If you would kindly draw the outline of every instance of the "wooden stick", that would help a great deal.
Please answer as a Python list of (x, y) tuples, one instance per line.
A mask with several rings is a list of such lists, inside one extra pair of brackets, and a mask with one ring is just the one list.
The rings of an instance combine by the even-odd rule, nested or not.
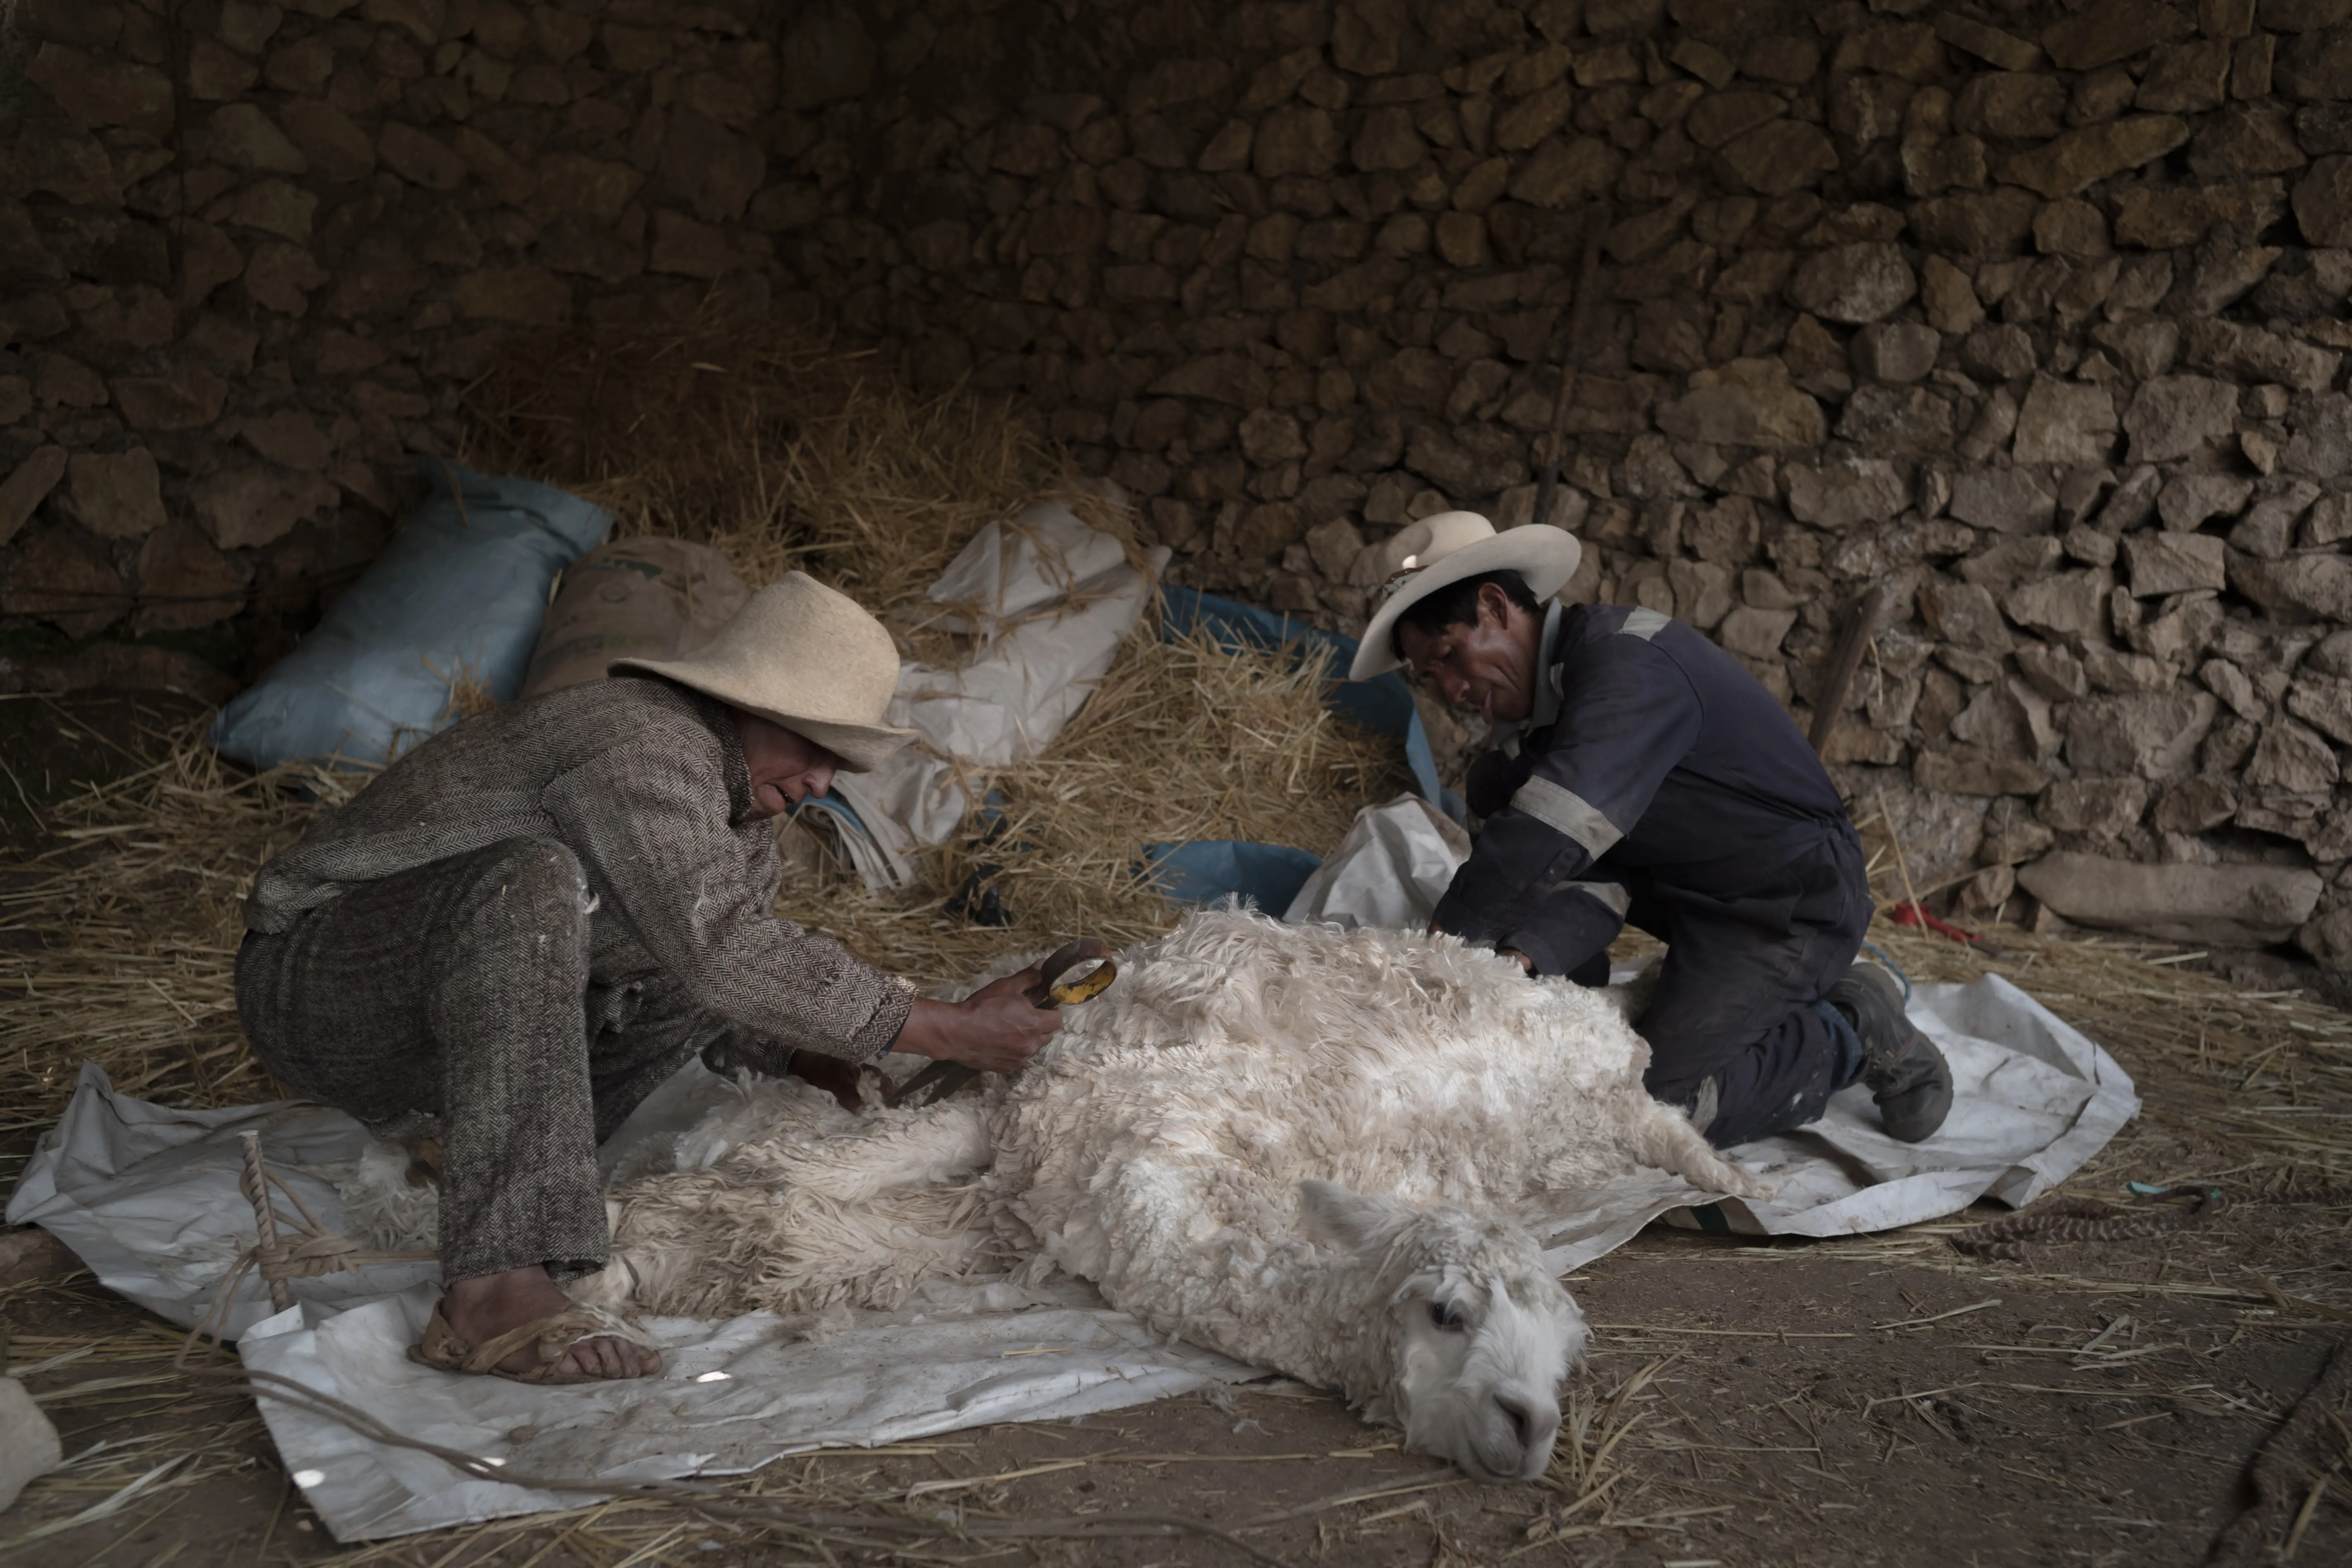
[(1589, 335), (1591, 299), (1595, 288), (1601, 247), (1607, 231), (1611, 208), (1605, 202), (1598, 204), (1589, 215), (1568, 339), (1563, 350), (1560, 377), (1544, 465), (1540, 471), (1531, 521), (1549, 523), (1556, 496), (1565, 439), (1565, 425)]
[(1874, 585), (1863, 595), (1836, 649), (1818, 695), (1809, 741), (1818, 755), (1823, 754), (1864, 651), (1868, 647), (1883, 596), (1883, 588)]

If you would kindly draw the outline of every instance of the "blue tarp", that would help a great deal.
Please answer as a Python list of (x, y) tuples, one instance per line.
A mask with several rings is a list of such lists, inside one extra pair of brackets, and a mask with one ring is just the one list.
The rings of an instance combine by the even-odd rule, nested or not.
[[(1204, 903), (1230, 894), (1250, 899), (1264, 911), (1280, 914), (1320, 861), (1302, 849), (1223, 839), (1183, 845), (1152, 844), (1144, 848), (1169, 897)], [(1276, 648), (1289, 644), (1329, 652), (1332, 670), (1344, 673), (1355, 657), (1358, 642), (1271, 611), (1185, 587), (1162, 586), (1162, 636), (1178, 638), (1204, 625), (1228, 647)], [(1403, 736), (1408, 765), (1424, 798), (1459, 821), (1465, 817), (1465, 804), (1440, 784), (1430, 742), (1402, 677), (1391, 672), (1363, 682), (1340, 679), (1327, 700), (1333, 711), (1370, 730)]]
[(518, 695), (557, 574), (602, 542), (613, 521), (599, 506), (551, 486), (515, 478), (491, 478), (435, 458), (417, 459), (435, 498), (410, 517), (359, 581), (330, 607), (314, 631), (216, 717), (210, 739), (221, 753), (260, 769), (293, 759), (332, 758), (361, 765), (380, 763), (455, 721), (450, 692), (457, 678), (470, 679), (502, 701)]
[(1320, 864), (1320, 858), (1304, 849), (1250, 841), (1208, 840), (1177, 844), (1156, 844), (1144, 847), (1156, 881), (1166, 896), (1182, 902), (1209, 903), (1231, 894), (1248, 898), (1261, 911), (1280, 916)]

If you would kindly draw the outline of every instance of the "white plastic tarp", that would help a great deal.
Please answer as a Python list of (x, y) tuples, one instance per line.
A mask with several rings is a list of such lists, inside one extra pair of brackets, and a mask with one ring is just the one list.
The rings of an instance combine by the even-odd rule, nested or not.
[(1292, 923), (1326, 922), (1355, 927), (1424, 930), (1454, 874), (1471, 851), (1467, 832), (1417, 795), (1404, 795), (1383, 805), (1361, 809), (1340, 844), (1308, 878), (1282, 917)]
[[(1971, 984), (1917, 986), (1908, 1010), (1945, 1053), (1956, 1078), (1955, 1104), (1942, 1130), (1923, 1143), (1905, 1144), (1885, 1135), (1866, 1090), (1856, 1085), (1833, 1095), (1823, 1119), (1801, 1130), (1742, 1146), (1730, 1159), (1780, 1184), (1771, 1202), (1720, 1201), (1662, 1173), (1637, 1173), (1539, 1219), (1552, 1264), (1570, 1269), (1619, 1247), (1653, 1218), (1737, 1234), (1833, 1236), (1890, 1229), (1951, 1215), (1984, 1195), (2021, 1207), (2081, 1165), (2137, 1113), (2140, 1104), (2130, 1078), (2107, 1052), (2004, 979), (1990, 976)], [(1285, 918), (1414, 929), (1422, 928), (1468, 848), (1456, 830), (1409, 798), (1361, 811), (1341, 845), (1304, 887)]]
[[(922, 741), (901, 750), (869, 774), (836, 776), (834, 788), (858, 816), (877, 852), (855, 848), (860, 874), (877, 890), (904, 884), (919, 847), (942, 843), (960, 827), (971, 803), (965, 783), (969, 770), (1003, 767), (1034, 754), (1052, 740), (1083, 703), (1141, 616), (1152, 578), (1130, 564), (1118, 541), (1085, 524), (1066, 504), (1052, 500), (1033, 505), (1010, 521), (983, 526), (929, 592), (941, 607), (937, 624), (983, 638), (980, 650), (959, 668), (944, 669), (911, 663), (905, 667), (886, 722), (919, 731)], [(1154, 574), (1168, 559), (1160, 549), (1151, 558)]]
[[(810, 1447), (878, 1444), (1002, 1421), (1050, 1419), (1115, 1408), (1264, 1374), (1211, 1352), (1157, 1339), (1081, 1282), (1063, 1279), (1034, 1289), (1005, 1283), (935, 1281), (898, 1310), (790, 1320), (758, 1312), (722, 1321), (649, 1319), (667, 1364), (658, 1380), (548, 1389), (439, 1373), (407, 1362), (437, 1290), (435, 1264), (379, 1265), (295, 1283), (296, 1307), (276, 1313), (257, 1276), (247, 1273), (220, 1320), (249, 1366), (278, 1373), (361, 1407), (403, 1434), (497, 1459), (525, 1474), (617, 1478), (738, 1473)], [(42, 1140), (6, 1209), (9, 1223), (43, 1225), (79, 1255), (106, 1286), (185, 1328), (204, 1320), (236, 1258), (254, 1243), (254, 1215), (237, 1186), (242, 1131), (259, 1131), (270, 1169), (327, 1231), (349, 1234), (336, 1184), (351, 1176), (370, 1139), (359, 1123), (337, 1111), (299, 1103), (178, 1111), (119, 1094), (87, 1063), (65, 1117)], [(288, 1468), (339, 1541), (372, 1539), (561, 1506), (579, 1500), (465, 1479), (430, 1457), (369, 1441), (339, 1422), (265, 1397), (259, 1405)], [(629, 1145), (678, 1131), (711, 1106), (717, 1079), (693, 1063), (634, 1115), (604, 1151), (606, 1170), (626, 1160)]]
[[(297, 1308), (273, 1315), (257, 1279), (247, 1279), (226, 1320), (248, 1364), (282, 1373), (358, 1405), (404, 1433), (508, 1461), (520, 1473), (643, 1476), (733, 1473), (811, 1447), (879, 1443), (989, 1423), (1104, 1410), (1255, 1374), (1223, 1357), (1154, 1339), (1074, 1280), (1040, 1292), (992, 1284), (938, 1284), (898, 1312), (847, 1314), (815, 1343), (809, 1324), (756, 1313), (723, 1321), (654, 1320), (668, 1364), (658, 1381), (546, 1390), (437, 1373), (405, 1362), (432, 1298), (430, 1265), (397, 1265), (300, 1283)], [(1602, 1257), (1654, 1218), (1751, 1234), (1842, 1236), (1944, 1217), (1984, 1194), (2021, 1205), (2072, 1173), (2137, 1110), (2133, 1086), (2110, 1056), (2003, 980), (1919, 988), (1912, 1013), (1944, 1049), (1957, 1074), (1956, 1105), (1942, 1132), (1915, 1146), (1885, 1139), (1863, 1090), (1841, 1091), (1822, 1123), (1738, 1150), (1733, 1159), (1781, 1182), (1772, 1203), (1720, 1202), (1664, 1173), (1644, 1173), (1522, 1215), (1548, 1245), (1547, 1260), (1564, 1272)], [(176, 1112), (118, 1095), (87, 1065), (73, 1103), (30, 1162), (6, 1218), (47, 1226), (93, 1268), (103, 1283), (184, 1325), (199, 1321), (233, 1258), (252, 1241), (250, 1210), (236, 1188), (238, 1131), (259, 1129), (273, 1165), (328, 1230), (343, 1226), (336, 1188), (366, 1147), (363, 1130), (336, 1111), (292, 1105)], [(283, 1458), (339, 1540), (369, 1539), (561, 1505), (565, 1500), (510, 1486), (457, 1482), (435, 1462), (368, 1442), (337, 1423), (265, 1399), (262, 1407)], [(689, 1123), (708, 1101), (692, 1068), (634, 1116), (614, 1143), (654, 1138)]]

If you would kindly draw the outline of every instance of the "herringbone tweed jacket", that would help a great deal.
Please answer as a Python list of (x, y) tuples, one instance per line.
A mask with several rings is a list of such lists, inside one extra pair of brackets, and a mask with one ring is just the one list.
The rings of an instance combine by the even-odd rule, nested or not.
[(248, 930), (275, 933), (354, 886), (512, 838), (557, 839), (579, 857), (594, 899), (589, 1026), (623, 1022), (613, 1013), (646, 987), (681, 984), (698, 1005), (747, 1034), (783, 1046), (866, 1061), (886, 1052), (910, 1011), (915, 987), (853, 958), (833, 938), (807, 931), (773, 912), (782, 874), (769, 822), (752, 819), (749, 772), (727, 708), (656, 677), (625, 677), (576, 686), (471, 718), (418, 746), (260, 869), (244, 915)]

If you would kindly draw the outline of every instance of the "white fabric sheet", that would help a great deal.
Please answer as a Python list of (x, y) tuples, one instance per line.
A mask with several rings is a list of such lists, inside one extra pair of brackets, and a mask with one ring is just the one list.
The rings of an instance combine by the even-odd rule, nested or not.
[[(906, 883), (921, 847), (941, 843), (960, 827), (971, 805), (964, 780), (967, 770), (1003, 767), (1031, 755), (1049, 742), (1077, 710), (1140, 618), (1153, 579), (1129, 564), (1118, 541), (1085, 524), (1060, 501), (1030, 506), (1009, 523), (989, 523), (979, 531), (929, 592), (932, 601), (957, 607), (938, 623), (986, 638), (972, 658), (953, 670), (907, 664), (885, 721), (919, 731), (923, 741), (902, 749), (868, 774), (836, 776), (834, 787), (868, 826), (876, 851), (855, 846), (854, 859), (866, 884), (879, 891)], [(1169, 557), (1163, 548), (1151, 555), (1154, 576)]]
[(1290, 922), (1321, 921), (1358, 927), (1423, 930), (1471, 845), (1466, 832), (1417, 795), (1404, 795), (1383, 805), (1360, 809), (1343, 841), (1305, 883), (1283, 917)]

